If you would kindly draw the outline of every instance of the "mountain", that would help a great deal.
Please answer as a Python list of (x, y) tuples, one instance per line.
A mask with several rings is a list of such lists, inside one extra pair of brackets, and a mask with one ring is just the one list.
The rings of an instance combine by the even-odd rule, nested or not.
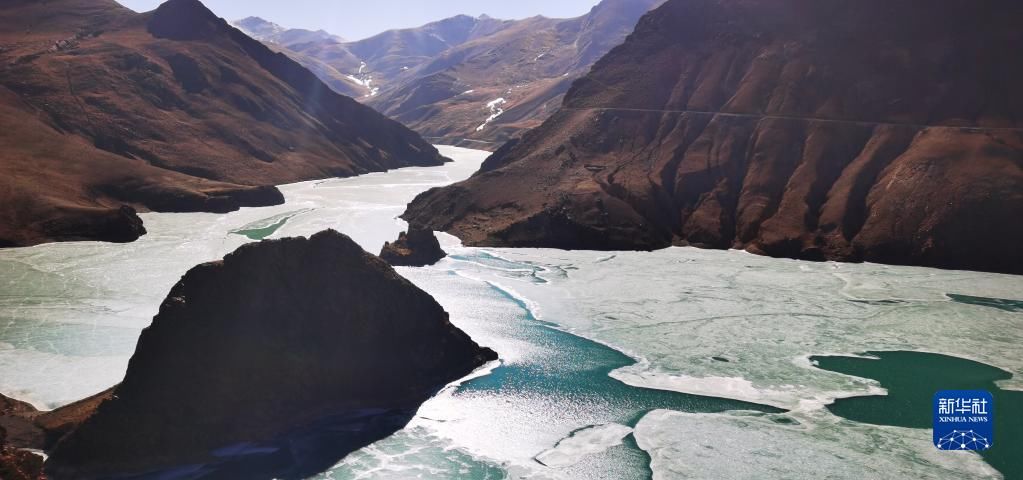
[(818, 0), (671, 0), (643, 18), (627, 41), (597, 62), (590, 73), (572, 85), (558, 114), (494, 154), (471, 179), (418, 196), (403, 216), (415, 226), (448, 231), (471, 245), (607, 249), (653, 249), (676, 245), (743, 249), (767, 255), (818, 260), (867, 261), (1023, 273), (1023, 227), (1017, 219), (1023, 210), (1023, 92), (1016, 83), (1023, 75), (1023, 59), (993, 45), (1023, 45), (1023, 3), (1000, 0), (978, 3), (949, 0), (864, 1)]
[(557, 110), (563, 96), (573, 81), (586, 73), (594, 62), (625, 39), (641, 16), (664, 0), (603, 0), (587, 14), (573, 19), (555, 19), (536, 17), (506, 23), (492, 34), (468, 41), (446, 51), (414, 70), (399, 81), (386, 84), (377, 96), (365, 102), (437, 143), (454, 144), (491, 149), (526, 130), (537, 126)]
[(460, 15), (412, 29), (391, 30), (360, 41), (350, 42), (327, 39), (288, 46), (281, 50), (311, 70), (338, 92), (349, 94), (439, 143), (460, 144), (477, 148), (491, 148), (526, 129), (538, 125), (557, 109), (563, 95), (574, 80), (587, 72), (594, 61), (625, 39), (641, 15), (664, 0), (604, 0), (587, 14), (574, 19), (552, 19), (539, 16), (515, 21)]
[(439, 165), (444, 160), (432, 146), (410, 130), (347, 97), (336, 94), (299, 64), (255, 41), (217, 17), (196, 0), (170, 0), (151, 13), (138, 14), (111, 0), (8, 1), (0, 11), (0, 186), (0, 246), (19, 246), (59, 240), (131, 241), (145, 232), (135, 210), (220, 212), (284, 201), (273, 185), (320, 178), (351, 175), (413, 165)]
[(330, 59), (334, 65), (314, 56), (299, 51), (308, 48), (315, 52), (330, 48), (335, 45), (342, 45), (345, 40), (341, 37), (329, 33), (322, 30), (314, 31), (303, 29), (286, 28), (258, 17), (248, 17), (231, 23), (251, 37), (262, 42), (274, 51), (283, 52), (309, 70), (336, 92), (353, 97), (362, 97), (369, 93), (355, 77), (351, 77), (339, 71), (359, 62), (347, 50), (341, 49), (342, 59), (335, 58), (330, 55), (324, 55), (324, 59)]
[(490, 34), (509, 23), (484, 16), (477, 18), (464, 15), (459, 15), (415, 28), (392, 30), (355, 42), (344, 42), (336, 40), (317, 41), (291, 46), (283, 51), (318, 74), (338, 92), (354, 92), (353, 97), (367, 100), (377, 95), (382, 87), (397, 81), (401, 78), (411, 78), (409, 71), (431, 60), (440, 54), (469, 40)]
[(344, 42), (343, 38), (329, 33), (323, 30), (314, 31), (305, 29), (287, 29), (281, 26), (258, 17), (249, 17), (231, 23), (235, 26), (253, 38), (265, 43), (282, 45), (288, 47), (305, 43), (321, 41), (329, 41)]

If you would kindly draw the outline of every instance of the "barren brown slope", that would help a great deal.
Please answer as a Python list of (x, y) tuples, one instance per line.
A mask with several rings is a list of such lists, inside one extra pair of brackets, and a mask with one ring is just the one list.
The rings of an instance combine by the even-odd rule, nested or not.
[(336, 39), (328, 39), (288, 45), (281, 50), (309, 68), (339, 92), (360, 92), (355, 97), (364, 101), (372, 99), (382, 88), (398, 85), (414, 77), (412, 73), (417, 67), (432, 60), (442, 53), (470, 40), (491, 34), (515, 23), (483, 16), (476, 18), (465, 15), (459, 15), (413, 28), (389, 30), (362, 40), (347, 42)]
[(477, 36), (441, 53), (431, 60), (382, 86), (379, 94), (365, 102), (436, 142), (491, 149), (526, 130), (537, 126), (557, 110), (565, 93), (574, 80), (585, 74), (595, 61), (624, 40), (640, 17), (663, 0), (604, 0), (585, 15), (570, 19), (555, 19), (539, 17), (507, 22), (490, 34)]
[(128, 242), (144, 232), (134, 212), (121, 206), (162, 211), (229, 211), (240, 206), (279, 203), (283, 196), (270, 185), (335, 176), (346, 176), (412, 165), (439, 165), (443, 160), (436, 150), (413, 132), (349, 98), (334, 93), (307, 70), (227, 25), (195, 0), (171, 0), (152, 13), (138, 15), (110, 0), (52, 0), (43, 2), (17, 0), (0, 6), (0, 178), (0, 245), (17, 246), (56, 240), (96, 239)]
[(595, 61), (625, 39), (640, 16), (664, 0), (604, 0), (585, 15), (570, 19), (555, 19), (538, 16), (521, 20), (500, 20), (484, 16), (476, 18), (460, 15), (412, 29), (392, 30), (357, 42), (345, 42), (331, 38), (284, 45), (265, 35), (271, 47), (280, 50), (311, 70), (336, 91), (348, 94), (405, 124), (434, 142), (490, 149), (527, 129), (537, 126), (555, 111), (572, 82), (587, 72)]
[(627, 41), (597, 63), (590, 74), (574, 84), (560, 112), (515, 144), (508, 144), (486, 161), (480, 173), (465, 182), (425, 193), (412, 203), (404, 216), (414, 225), (449, 231), (470, 244), (605, 249), (648, 249), (687, 244), (716, 248), (738, 247), (775, 256), (879, 262), (1023, 273), (1023, 225), (1018, 220), (1023, 210), (1023, 59), (1011, 52), (1023, 45), (1023, 4), (1010, 1), (908, 0), (903, 2), (820, 0), (672, 0), (643, 18)]

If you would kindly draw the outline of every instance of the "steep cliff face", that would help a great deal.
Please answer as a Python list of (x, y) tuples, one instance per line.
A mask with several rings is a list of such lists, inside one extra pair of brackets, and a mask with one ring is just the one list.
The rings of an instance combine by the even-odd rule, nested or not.
[(908, 1), (904, 2), (817, 0), (672, 0), (641, 19), (633, 36), (596, 63), (592, 71), (573, 85), (560, 112), (518, 142), (505, 145), (470, 180), (418, 196), (404, 216), (413, 225), (452, 232), (469, 244), (608, 249), (654, 249), (674, 244), (744, 249), (773, 256), (879, 262), (1023, 273), (1023, 225), (1014, 220), (1023, 210), (1023, 90), (1013, 83), (1023, 75), (1023, 60), (991, 45), (1023, 45), (1023, 6), (1014, 2)]
[[(188, 464), (215, 464), (234, 456), (231, 452), (272, 453), (275, 439), (318, 422), (330, 423), (342, 416), (344, 427), (336, 430), (358, 436), (362, 444), (349, 445), (353, 449), (393, 432), (403, 424), (375, 423), (379, 416), (399, 411), (406, 422), (419, 405), (446, 384), (497, 358), (493, 351), (479, 346), (449, 322), (447, 313), (429, 295), (395, 273), (391, 267), (336, 231), (325, 231), (308, 239), (292, 238), (245, 245), (221, 261), (193, 267), (171, 291), (151, 325), (142, 334), (124, 379), (91, 417), (59, 442), (46, 465), (55, 478), (90, 478), (151, 471)], [(304, 469), (293, 475), (270, 474), (283, 464), (306, 461), (299, 448), (312, 442), (304, 431), (299, 439), (277, 453), (287, 458), (263, 464), (259, 478), (313, 475)], [(349, 451), (334, 441), (326, 469)]]
[(440, 165), (444, 158), (413, 131), (330, 89), (300, 65), (234, 29), (195, 0), (170, 0), (151, 13), (137, 14), (110, 0), (52, 0), (44, 2), (10, 1), (0, 10), (0, 215), (0, 246), (18, 246), (56, 240), (96, 239), (128, 242), (144, 232), (134, 212), (120, 208), (125, 204), (138, 210), (223, 212), (241, 207), (281, 203), (284, 197), (271, 185), (326, 177), (345, 176), (412, 165)]

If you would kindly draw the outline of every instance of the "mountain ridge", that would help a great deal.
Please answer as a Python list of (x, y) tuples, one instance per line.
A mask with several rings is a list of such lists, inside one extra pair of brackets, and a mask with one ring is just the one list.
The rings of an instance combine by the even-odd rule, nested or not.
[(316, 31), (299, 28), (286, 28), (257, 16), (251, 16), (231, 22), (232, 25), (240, 29), (253, 38), (265, 43), (279, 44), (284, 46), (295, 45), (315, 41), (331, 40), (345, 43), (345, 39), (321, 29)]
[[(676, 245), (746, 249), (755, 253), (814, 260), (866, 261), (1022, 273), (1023, 259), (1011, 245), (1023, 240), (1023, 230), (1010, 220), (1023, 206), (1023, 96), (1010, 80), (1023, 74), (1023, 65), (986, 49), (985, 44), (1018, 44), (1023, 40), (1011, 23), (1023, 17), (1023, 9), (1001, 1), (975, 8), (950, 0), (920, 16), (921, 2), (849, 6), (836, 1), (672, 0), (644, 17), (628, 40), (597, 62), (588, 75), (571, 85), (561, 109), (541, 126), (501, 148), (467, 181), (420, 195), (403, 215), (413, 226), (449, 231), (471, 245), (609, 249), (653, 249)], [(984, 36), (975, 35), (977, 25), (985, 25)]]
[[(593, 62), (625, 38), (641, 15), (664, 0), (604, 0), (582, 16), (565, 19), (536, 16), (518, 20), (500, 20), (484, 15), (477, 17), (458, 15), (414, 28), (390, 30), (355, 42), (316, 41), (278, 48), (315, 72), (335, 90), (352, 96), (410, 127), (426, 137), (441, 143), (492, 149), (504, 141), (539, 123), (556, 110), (561, 98), (573, 80), (585, 73)], [(501, 104), (496, 109), (488, 105), (496, 101)]]
[(435, 148), (411, 131), (351, 99), (336, 94), (301, 66), (229, 26), (196, 0), (171, 0), (152, 12), (137, 14), (110, 0), (56, 0), (45, 3), (18, 2), (0, 12), (0, 124), (0, 143), (4, 148), (2, 203), (0, 245), (19, 246), (62, 240), (132, 241), (145, 232), (135, 211), (224, 211), (283, 202), (283, 196), (271, 185), (369, 172), (412, 165), (438, 165), (444, 161)]
[[(507, 23), (504, 28), (488, 36), (471, 40), (449, 50), (410, 73), (414, 78), (394, 87), (384, 87), (378, 96), (366, 100), (367, 104), (404, 123), (423, 135), (438, 142), (493, 150), (504, 142), (539, 124), (557, 110), (562, 96), (574, 80), (587, 72), (594, 61), (625, 39), (641, 15), (663, 0), (603, 0), (582, 16), (565, 19), (538, 16)], [(490, 108), (491, 102), (499, 102), (499, 109)]]

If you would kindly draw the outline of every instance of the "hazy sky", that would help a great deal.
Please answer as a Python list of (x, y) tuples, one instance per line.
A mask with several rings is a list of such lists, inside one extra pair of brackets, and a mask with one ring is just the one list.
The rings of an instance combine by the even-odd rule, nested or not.
[[(458, 14), (479, 15), (484, 13), (494, 17), (508, 19), (524, 18), (539, 14), (551, 17), (574, 17), (586, 13), (599, 0), (365, 0), (361, 1), (343, 0), (203, 0), (206, 5), (218, 15), (232, 21), (249, 16), (259, 16), (289, 28), (323, 29), (351, 40), (361, 39), (388, 29), (412, 27)], [(148, 11), (157, 7), (163, 0), (117, 0), (124, 5), (137, 11)]]

